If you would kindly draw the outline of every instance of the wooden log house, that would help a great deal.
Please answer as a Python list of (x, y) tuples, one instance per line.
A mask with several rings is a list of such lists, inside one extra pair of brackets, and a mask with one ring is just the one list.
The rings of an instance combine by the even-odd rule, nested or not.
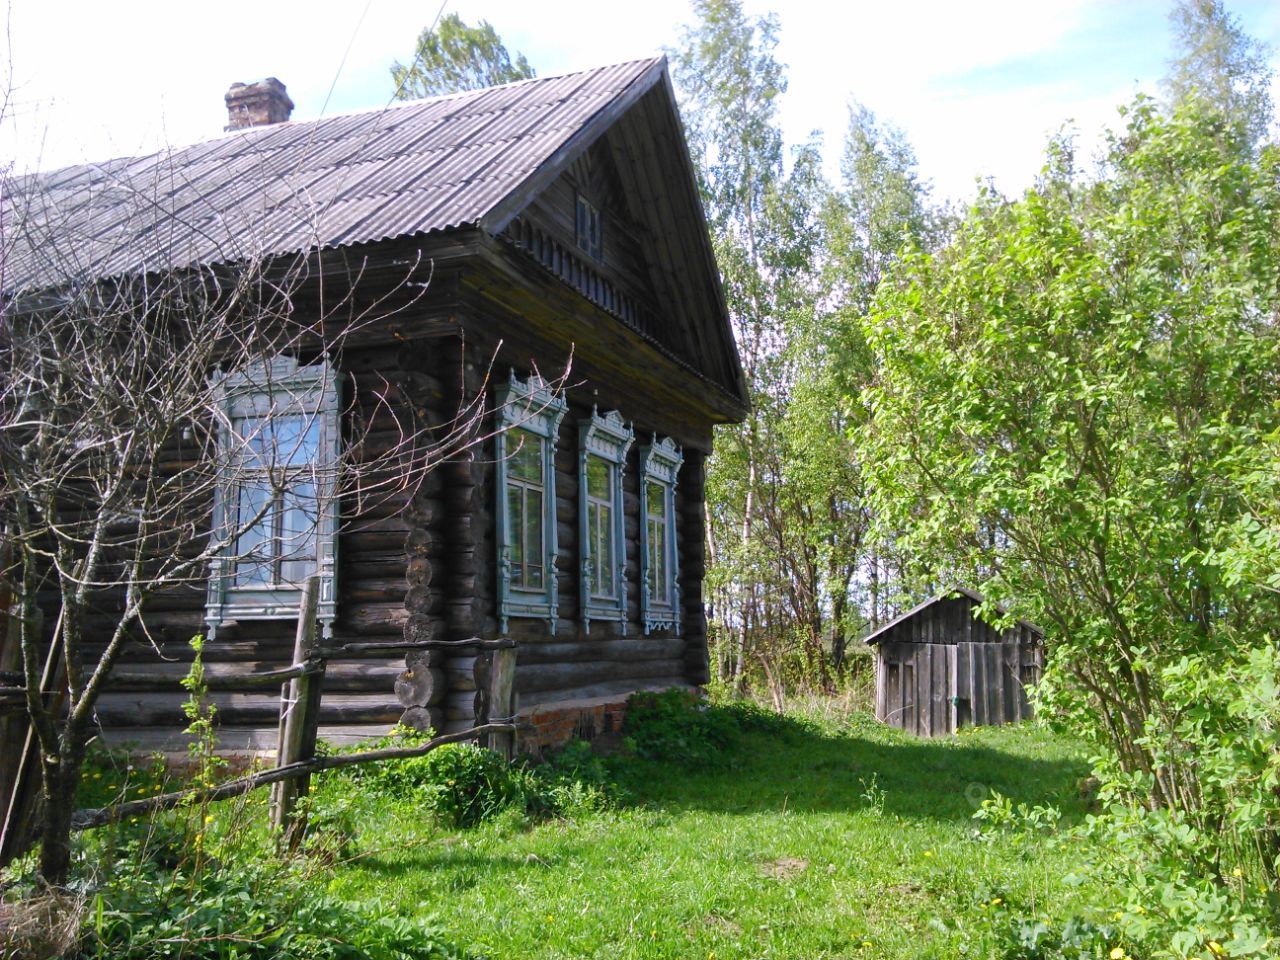
[(1043, 670), (1044, 637), (1041, 628), (1022, 620), (1003, 630), (990, 626), (975, 611), (985, 601), (977, 592), (955, 588), (920, 604), (868, 635), (863, 642), (876, 647), (876, 719), (925, 737), (947, 735), (969, 725), (995, 725), (1019, 721), (1033, 716), (1026, 690), (1038, 683)]
[[(522, 714), (536, 725), (527, 747), (605, 731), (631, 691), (702, 684), (708, 679), (703, 593), (704, 468), (715, 424), (741, 420), (749, 402), (666, 63), (657, 58), (305, 122), (287, 121), (292, 105), (279, 81), (234, 86), (227, 96), (232, 125), (217, 139), (157, 155), (43, 173), (28, 183), (76, 236), (80, 277), (60, 276), (36, 250), (15, 250), (4, 275), (6, 297), (149, 268), (147, 246), (164, 242), (168, 262), (216, 266), (228, 230), (254, 228), (267, 256), (309, 255), (329, 285), (347, 283), (354, 308), (414, 297), (346, 345), (336, 370), (303, 356), (275, 373), (314, 401), (324, 429), (309, 456), (359, 456), (340, 447), (339, 411), (362, 405), (361, 391), (391, 391), (403, 408), (442, 424), (477, 397), (488, 408), (480, 445), (434, 469), (412, 500), (355, 518), (341, 502), (320, 511), (315, 562), (248, 584), (216, 562), (205, 585), (157, 596), (144, 618), (164, 660), (139, 639), (97, 712), (107, 738), (151, 748), (178, 746), (189, 637), (203, 632), (224, 749), (257, 750), (274, 745), (278, 701), (271, 692), (235, 688), (235, 676), (285, 665), (290, 656), (301, 567), (321, 571), (321, 622), (329, 642), (513, 637), (519, 644), (515, 684)], [(368, 651), (329, 663), (319, 734), (337, 743), (381, 733), (398, 721), (448, 731), (470, 725), (475, 693), (472, 659), (424, 651), (404, 655)], [(113, 197), (155, 196), (153, 220), (123, 215)], [(171, 672), (172, 684), (129, 678), (129, 667)], [(567, 391), (554, 393), (545, 381), (571, 363)], [(248, 402), (229, 386), (228, 416)], [(214, 510), (233, 510), (234, 490)]]

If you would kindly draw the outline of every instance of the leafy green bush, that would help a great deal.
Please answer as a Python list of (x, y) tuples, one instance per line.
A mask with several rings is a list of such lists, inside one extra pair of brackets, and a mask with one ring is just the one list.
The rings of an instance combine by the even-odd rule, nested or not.
[(79, 956), (86, 959), (159, 960), (166, 957), (187, 960), (429, 960), (460, 960), (468, 955), (433, 927), (365, 907), (356, 907), (323, 894), (317, 878), (295, 864), (245, 858), (168, 870), (146, 860), (144, 852), (134, 848), (107, 885), (98, 891), (91, 902)]
[(1117, 934), (1114, 927), (1096, 924), (1075, 916), (1069, 918), (1058, 927), (1044, 920), (1015, 916), (997, 925), (995, 940), (999, 956), (1004, 960), (1100, 960), (1113, 957), (1117, 960), (1133, 960), (1126, 949), (1117, 945)]
[(740, 742), (742, 730), (739, 714), (733, 708), (712, 706), (705, 703), (696, 691), (673, 688), (665, 691), (636, 693), (629, 697), (623, 731), (627, 745), (636, 756), (649, 760), (696, 767), (719, 766), (727, 763)]
[(523, 788), (526, 811), (530, 816), (570, 818), (577, 815), (598, 812), (609, 807), (620, 794), (620, 789), (605, 759), (594, 752), (590, 744), (576, 739), (540, 763), (523, 768)]
[(510, 765), (496, 752), (469, 743), (445, 744), (422, 758), (422, 770), (425, 776), (422, 794), (423, 803), (445, 824), (455, 827), (470, 827), (488, 819), (503, 809), (524, 801), (523, 784)]
[[(432, 768), (428, 761), (429, 755), (351, 766), (320, 774), (316, 779), (317, 784), (336, 781), (354, 784), (363, 793), (397, 799), (408, 799), (419, 796), (433, 781)], [(317, 752), (331, 754), (362, 752), (381, 749), (410, 747), (420, 745), (430, 739), (430, 735), (404, 726), (395, 726), (386, 736), (337, 750), (322, 742)]]

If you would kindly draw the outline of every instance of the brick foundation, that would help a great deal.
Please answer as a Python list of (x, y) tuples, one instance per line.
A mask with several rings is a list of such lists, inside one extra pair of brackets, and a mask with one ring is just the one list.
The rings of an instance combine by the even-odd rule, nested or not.
[(599, 698), (562, 701), (536, 705), (520, 710), (519, 718), (531, 724), (533, 729), (522, 729), (519, 738), (519, 750), (539, 757), (547, 751), (559, 748), (576, 739), (594, 742), (607, 738), (620, 736), (625, 715), (628, 695)]

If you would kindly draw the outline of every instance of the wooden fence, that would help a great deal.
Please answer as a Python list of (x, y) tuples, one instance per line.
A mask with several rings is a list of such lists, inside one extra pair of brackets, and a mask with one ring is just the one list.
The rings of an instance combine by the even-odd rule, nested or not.
[[(208, 680), (210, 688), (227, 686), (239, 689), (281, 685), (276, 766), (210, 788), (179, 791), (104, 808), (77, 811), (72, 824), (81, 830), (203, 799), (220, 800), (271, 784), (270, 819), (290, 849), (295, 848), (305, 830), (305, 808), (296, 801), (307, 793), (311, 772), (343, 766), (421, 755), (445, 743), (475, 740), (511, 759), (516, 749), (514, 677), (517, 645), (511, 638), (352, 643), (326, 648), (316, 639), (317, 580), (304, 584), (292, 664), (286, 668)], [(475, 649), (475, 717), (472, 729), (434, 739), (420, 745), (327, 757), (315, 756), (324, 679), (329, 659), (343, 653)], [(34, 738), (26, 717), (26, 689), (12, 682), (12, 672), (0, 680), (0, 791), (0, 866), (5, 865), (29, 845), (38, 791), (39, 772), (35, 762)], [(174, 677), (144, 670), (113, 671), (114, 681), (159, 688), (175, 684)], [(57, 656), (51, 651), (40, 694), (55, 710), (61, 684), (56, 675)], [(0, 632), (0, 665), (17, 645)], [(411, 685), (414, 680), (412, 663), (404, 675)]]

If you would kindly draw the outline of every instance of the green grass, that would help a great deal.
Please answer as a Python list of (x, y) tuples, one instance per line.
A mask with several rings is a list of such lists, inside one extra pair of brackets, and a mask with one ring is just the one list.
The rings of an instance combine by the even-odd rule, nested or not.
[[(622, 770), (628, 797), (615, 811), (530, 826), (515, 815), (471, 831), (442, 832), (414, 804), (358, 797), (358, 855), (334, 868), (330, 891), (347, 900), (376, 901), (405, 913), (433, 916), (450, 935), (494, 958), (913, 958), (993, 956), (991, 930), (1017, 917), (1049, 917), (1059, 922), (1072, 913), (1106, 908), (1100, 892), (1072, 880), (1083, 851), (1005, 836), (980, 838), (971, 814), (992, 789), (1026, 805), (1055, 804), (1070, 824), (1085, 813), (1075, 784), (1087, 771), (1079, 746), (1030, 726), (978, 730), (955, 738), (923, 741), (877, 725), (860, 713), (776, 735), (753, 733), (726, 768), (696, 772), (633, 760)], [(342, 785), (321, 784), (321, 797)]]

